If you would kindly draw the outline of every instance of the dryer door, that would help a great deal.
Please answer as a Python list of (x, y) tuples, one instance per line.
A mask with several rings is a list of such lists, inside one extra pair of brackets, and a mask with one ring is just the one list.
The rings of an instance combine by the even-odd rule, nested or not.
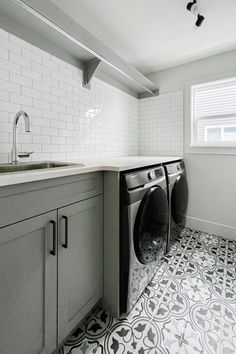
[(176, 224), (186, 225), (185, 224), (186, 218), (186, 214), (188, 203), (188, 186), (185, 174), (181, 174), (177, 178), (172, 191), (171, 198), (171, 210), (173, 219)]
[(166, 246), (168, 231), (168, 202), (166, 194), (162, 188), (158, 186), (154, 186), (149, 189), (144, 196), (140, 204), (135, 221), (134, 230), (134, 248), (136, 256), (140, 263), (146, 264), (158, 261), (164, 254)]

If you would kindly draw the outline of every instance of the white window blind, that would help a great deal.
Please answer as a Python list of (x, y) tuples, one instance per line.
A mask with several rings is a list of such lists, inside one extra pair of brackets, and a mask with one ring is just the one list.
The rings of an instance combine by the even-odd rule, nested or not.
[(236, 77), (228, 79), (215, 81), (191, 86), (192, 128), (192, 145), (199, 146), (229, 146), (236, 145), (236, 135), (235, 131), (236, 123)]

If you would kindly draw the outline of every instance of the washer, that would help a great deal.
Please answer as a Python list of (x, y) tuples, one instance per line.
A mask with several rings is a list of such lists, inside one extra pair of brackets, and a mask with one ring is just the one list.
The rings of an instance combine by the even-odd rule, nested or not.
[(158, 265), (158, 263), (165, 254), (168, 235), (169, 211), (168, 207), (167, 186), (164, 168), (159, 166), (126, 174), (121, 177), (120, 224), (120, 314), (125, 313), (129, 313), (154, 275)]
[(188, 203), (188, 186), (184, 162), (182, 160), (177, 162), (164, 165), (168, 187), (168, 197), (170, 209), (169, 218), (169, 230), (167, 246), (167, 252), (170, 250), (171, 246), (180, 235), (185, 225), (186, 221), (186, 214)]

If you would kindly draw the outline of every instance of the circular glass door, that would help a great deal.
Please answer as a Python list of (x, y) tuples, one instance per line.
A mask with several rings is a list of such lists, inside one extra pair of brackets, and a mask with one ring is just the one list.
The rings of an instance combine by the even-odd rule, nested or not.
[(171, 200), (171, 208), (172, 216), (176, 224), (186, 225), (185, 224), (186, 218), (186, 214), (188, 203), (188, 186), (185, 174), (181, 174), (177, 179), (175, 183), (172, 191)]
[(142, 200), (139, 208), (137, 214), (134, 227), (134, 247), (137, 258), (141, 263), (146, 264), (158, 261), (164, 254), (166, 246), (168, 231), (168, 202), (166, 194), (162, 188), (158, 186), (154, 186), (147, 191)]

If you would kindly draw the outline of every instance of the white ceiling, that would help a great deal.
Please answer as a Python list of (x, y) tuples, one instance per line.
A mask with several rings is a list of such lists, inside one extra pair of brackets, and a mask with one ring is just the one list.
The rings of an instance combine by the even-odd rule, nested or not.
[(75, 19), (85, 28), (108, 46), (129, 63), (145, 74), (157, 71), (166, 68), (236, 48), (236, 0), (198, 0), (200, 10), (205, 17), (202, 27), (198, 28), (194, 26), (196, 20), (192, 13), (186, 10), (187, 0), (89, 0), (51, 0), (58, 6)]

